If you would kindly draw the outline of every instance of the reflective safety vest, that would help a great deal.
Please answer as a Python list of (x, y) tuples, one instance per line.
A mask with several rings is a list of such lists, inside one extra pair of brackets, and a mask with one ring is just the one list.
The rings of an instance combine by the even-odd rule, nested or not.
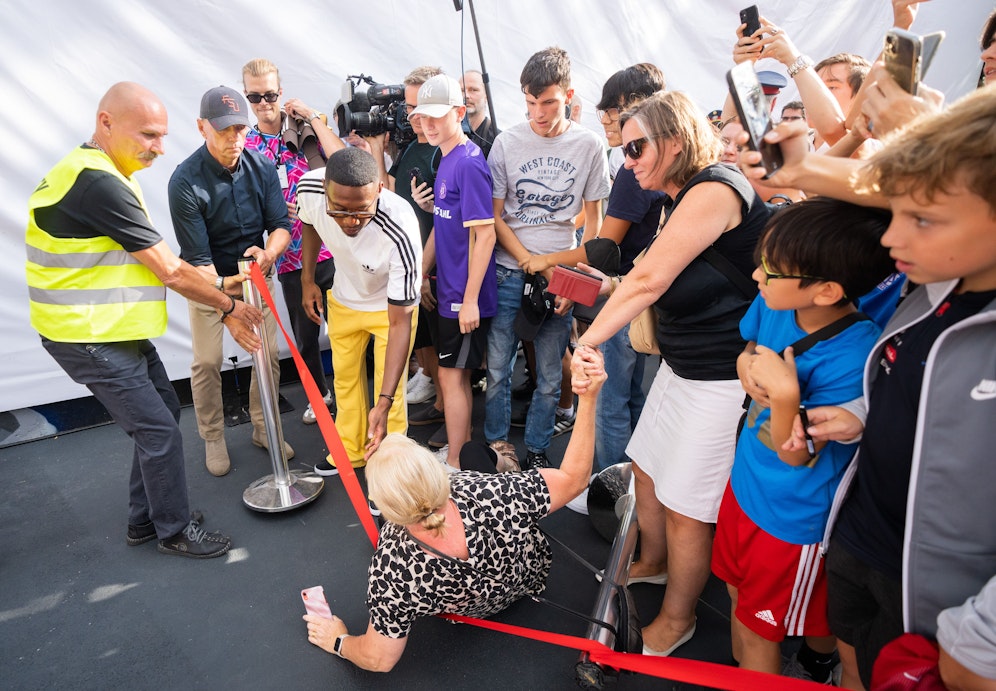
[(115, 176), (134, 194), (148, 216), (139, 186), (119, 172), (106, 154), (96, 149), (78, 147), (57, 164), (43, 179), (29, 199), (29, 220), (26, 233), (27, 257), (26, 270), (29, 293), (31, 325), (44, 337), (57, 342), (94, 343), (136, 340), (158, 337), (164, 333), (167, 321), (165, 287), (152, 271), (136, 259), (117, 242), (106, 236), (87, 238), (63, 238), (53, 236), (37, 225), (34, 211), (56, 205), (71, 190), (81, 172), (86, 169), (100, 170)]

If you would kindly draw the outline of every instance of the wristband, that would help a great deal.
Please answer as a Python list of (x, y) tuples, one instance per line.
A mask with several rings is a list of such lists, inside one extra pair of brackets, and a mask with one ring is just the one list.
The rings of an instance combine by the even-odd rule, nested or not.
[(235, 298), (230, 295), (225, 295), (230, 298), (231, 303), (228, 309), (221, 309), (223, 319), (224, 318), (231, 314), (234, 310), (236, 306), (236, 302)]
[(217, 276), (214, 284), (216, 289), (220, 291), (224, 292), (224, 277), (220, 275)]
[(345, 659), (342, 650), (343, 641), (350, 636), (348, 634), (342, 634), (337, 637), (334, 643), (333, 650), (333, 654), (341, 658)]
[(815, 64), (811, 58), (805, 55), (799, 55), (793, 63), (788, 66), (787, 70), (789, 78), (795, 78), (799, 72), (814, 66)]
[(380, 393), (379, 396), (388, 399), (392, 405), (394, 405), (393, 404), (395, 400), (395, 396), (386, 394), (384, 393)]

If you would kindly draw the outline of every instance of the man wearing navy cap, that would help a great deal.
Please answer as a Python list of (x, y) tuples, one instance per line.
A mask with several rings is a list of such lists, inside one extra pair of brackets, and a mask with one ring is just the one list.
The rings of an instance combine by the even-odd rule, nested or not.
[(788, 82), (787, 78), (778, 72), (767, 70), (762, 70), (757, 72), (757, 76), (769, 105), (769, 109), (773, 112), (777, 97), (781, 90), (787, 86)]
[[(273, 290), (270, 274), (274, 264), (289, 244), (291, 226), (279, 179), (273, 163), (257, 151), (243, 151), (249, 126), (248, 107), (240, 92), (221, 85), (206, 92), (202, 98), (197, 126), (206, 143), (179, 165), (170, 180), (168, 196), (174, 230), (181, 249), (181, 257), (200, 270), (217, 289), (239, 297), (242, 289), (228, 278), (237, 274), (239, 258), (253, 257)], [(205, 441), (207, 471), (219, 477), (230, 470), (230, 461), (225, 441), (221, 378), (224, 319), (212, 308), (190, 299), (188, 305), (194, 359), (191, 365), (191, 388), (199, 434)], [(252, 444), (266, 448), (267, 440), (256, 376), (250, 386), (250, 414), (253, 426)], [(275, 320), (268, 308), (264, 308), (264, 323), (271, 348), (270, 361), (273, 383), (279, 382), (279, 361)], [(285, 443), (284, 453), (288, 459), (293, 458), (293, 450)]]

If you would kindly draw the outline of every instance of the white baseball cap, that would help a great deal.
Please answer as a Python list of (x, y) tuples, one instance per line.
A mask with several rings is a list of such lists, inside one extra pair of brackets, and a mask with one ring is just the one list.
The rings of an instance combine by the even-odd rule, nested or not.
[(410, 115), (422, 115), (434, 118), (443, 117), (451, 108), (465, 105), (461, 87), (457, 81), (448, 75), (440, 74), (429, 79), (419, 88), (417, 98), (417, 106)]

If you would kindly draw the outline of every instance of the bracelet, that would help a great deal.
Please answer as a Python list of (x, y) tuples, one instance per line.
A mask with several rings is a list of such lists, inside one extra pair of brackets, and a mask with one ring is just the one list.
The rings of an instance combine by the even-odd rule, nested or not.
[(811, 58), (805, 55), (799, 55), (793, 63), (788, 66), (787, 70), (789, 78), (795, 78), (798, 73), (811, 67), (815, 64)]
[(622, 278), (616, 277), (610, 277), (609, 290), (608, 296), (611, 296), (620, 283)]
[(333, 653), (339, 657), (345, 659), (342, 650), (343, 641), (350, 636), (348, 634), (340, 634), (336, 639), (334, 643), (333, 649)]
[(591, 345), (580, 340), (577, 340), (577, 348), (582, 348), (594, 350), (598, 350), (598, 346)]
[(223, 318), (229, 316), (234, 310), (236, 306), (236, 302), (235, 298), (230, 295), (225, 295), (230, 298), (231, 303), (229, 308), (221, 310)]
[(390, 402), (393, 406), (393, 404), (395, 400), (395, 396), (386, 394), (385, 393), (381, 393), (380, 392), (379, 397), (387, 398)]
[(222, 275), (217, 276), (214, 284), (216, 289), (220, 291), (224, 292), (224, 279)]

